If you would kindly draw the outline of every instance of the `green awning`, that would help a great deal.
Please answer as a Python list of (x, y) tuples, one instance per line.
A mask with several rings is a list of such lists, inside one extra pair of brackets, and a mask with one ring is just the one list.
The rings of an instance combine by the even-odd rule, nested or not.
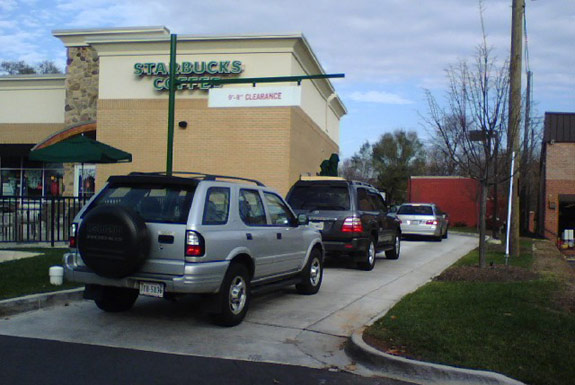
[(37, 150), (30, 151), (29, 158), (31, 160), (41, 161), (55, 163), (107, 163), (132, 162), (132, 155), (129, 153), (92, 139), (85, 136), (76, 136)]

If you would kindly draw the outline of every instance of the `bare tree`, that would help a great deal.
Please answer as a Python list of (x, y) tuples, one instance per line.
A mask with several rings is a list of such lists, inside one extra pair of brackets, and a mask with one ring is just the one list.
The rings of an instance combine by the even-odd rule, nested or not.
[(34, 67), (23, 61), (2, 61), (0, 64), (0, 74), (13, 75), (42, 74), (60, 74), (63, 72), (56, 65), (55, 63), (51, 61), (45, 60)]
[(427, 155), (426, 158), (425, 174), (432, 176), (442, 176), (446, 175), (455, 176), (460, 176), (462, 173), (457, 163), (453, 161), (448, 152), (441, 143), (434, 142), (426, 150)]
[(478, 46), (472, 63), (462, 60), (457, 65), (448, 67), (446, 71), (448, 82), (448, 89), (444, 106), (439, 104), (435, 97), (427, 90), (428, 113), (424, 118), (425, 123), (435, 134), (436, 145), (448, 154), (462, 172), (479, 181), (481, 187), (480, 214), (479, 267), (486, 267), (485, 246), (487, 199), (489, 185), (495, 186), (508, 177), (500, 172), (502, 168), (501, 162), (506, 160), (502, 151), (507, 141), (507, 107), (509, 87), (508, 61), (498, 66), (487, 45), (484, 33), (483, 43)]
[(351, 158), (344, 160), (340, 173), (343, 177), (349, 180), (356, 180), (371, 183), (375, 183), (375, 172), (372, 160), (372, 146), (367, 140), (360, 148), (358, 152), (354, 154)]
[(31, 66), (23, 61), (3, 61), (0, 65), (0, 72), (10, 75), (32, 74), (36, 74), (36, 70)]
[(42, 62), (36, 67), (38, 73), (41, 74), (62, 74), (61, 68), (57, 67), (55, 63), (51, 61), (46, 60)]

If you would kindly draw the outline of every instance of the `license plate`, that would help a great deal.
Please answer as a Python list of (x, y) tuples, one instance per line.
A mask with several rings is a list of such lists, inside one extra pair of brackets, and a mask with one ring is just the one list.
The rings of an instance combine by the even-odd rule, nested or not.
[(157, 297), (162, 298), (164, 295), (164, 284), (160, 283), (148, 282), (140, 282), (139, 285), (139, 294), (147, 296)]
[(322, 230), (324, 229), (324, 222), (310, 222), (310, 225), (314, 228), (321, 231)]
[(417, 225), (421, 222), (418, 220), (410, 220), (412, 221), (407, 221), (407, 224), (410, 225), (410, 224), (413, 225)]

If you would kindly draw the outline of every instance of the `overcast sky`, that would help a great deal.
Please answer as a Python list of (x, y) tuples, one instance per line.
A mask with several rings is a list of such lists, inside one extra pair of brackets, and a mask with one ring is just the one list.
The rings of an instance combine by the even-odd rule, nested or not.
[[(364, 141), (374, 142), (384, 133), (399, 129), (416, 130), (423, 140), (429, 135), (422, 126), (420, 115), (426, 112), (424, 90), (429, 89), (438, 97), (442, 96), (446, 82), (445, 69), (463, 59), (471, 59), (481, 39), (479, 0), (242, 0), (170, 0), (0, 0), (0, 60), (23, 60), (31, 64), (53, 59), (63, 70), (65, 63), (65, 50), (61, 42), (52, 36), (51, 31), (57, 29), (144, 26), (165, 26), (174, 34), (246, 34), (303, 32), (327, 73), (345, 73), (345, 79), (332, 81), (349, 112), (341, 121), (340, 153), (343, 158), (353, 155)], [(529, 64), (534, 76), (533, 96), (536, 113), (541, 116), (547, 111), (575, 112), (575, 0), (526, 0)], [(510, 42), (511, 0), (483, 0), (484, 18), (488, 42), (501, 62), (508, 56)]]

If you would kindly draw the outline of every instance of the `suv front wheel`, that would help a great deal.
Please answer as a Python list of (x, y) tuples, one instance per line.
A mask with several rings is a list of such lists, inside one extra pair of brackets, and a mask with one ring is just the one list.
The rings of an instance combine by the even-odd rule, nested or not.
[(247, 312), (249, 304), (251, 298), (248, 269), (243, 265), (239, 263), (231, 263), (225, 277), (219, 294), (220, 298), (220, 307), (217, 314), (213, 314), (213, 319), (216, 324), (223, 326), (235, 326), (242, 322)]

